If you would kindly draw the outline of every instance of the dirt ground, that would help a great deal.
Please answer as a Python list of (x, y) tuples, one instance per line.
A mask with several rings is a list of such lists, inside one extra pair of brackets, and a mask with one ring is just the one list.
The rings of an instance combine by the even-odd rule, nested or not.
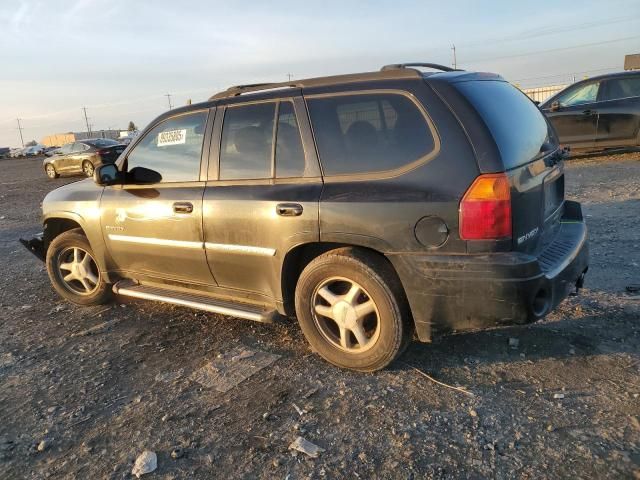
[[(582, 295), (568, 299), (544, 321), (532, 325), (444, 337), (429, 345), (414, 343), (402, 359), (383, 372), (368, 375), (337, 370), (310, 351), (295, 321), (265, 325), (160, 304), (120, 300), (102, 307), (80, 308), (64, 302), (53, 292), (43, 265), (16, 241), (39, 230), (40, 202), (48, 191), (78, 178), (46, 179), (39, 160), (0, 160), (0, 478), (130, 478), (134, 460), (146, 448), (157, 453), (158, 469), (144, 478), (497, 478), (640, 478), (640, 294), (627, 294), (625, 286), (640, 282), (640, 153), (572, 159), (567, 166), (568, 197), (583, 202), (591, 237), (591, 266)], [(250, 362), (259, 372), (225, 390), (205, 381), (206, 366)], [(287, 449), (299, 435), (325, 450), (316, 459)], [(435, 384), (412, 366), (447, 384), (466, 388), (473, 396)]]

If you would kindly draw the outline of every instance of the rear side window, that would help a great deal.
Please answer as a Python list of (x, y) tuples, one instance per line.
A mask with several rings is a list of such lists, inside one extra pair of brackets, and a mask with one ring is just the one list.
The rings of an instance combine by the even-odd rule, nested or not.
[(605, 81), (603, 86), (602, 99), (604, 101), (621, 99), (633, 97), (640, 97), (640, 76), (637, 77), (613, 79)]
[(419, 160), (434, 150), (435, 143), (426, 119), (415, 103), (404, 95), (387, 93), (364, 94), (309, 98), (307, 102), (314, 134), (325, 175), (337, 175), (381, 172), (397, 169)]
[(275, 114), (276, 102), (227, 107), (224, 119), (221, 142), (220, 161), (220, 173), (219, 178), (223, 180), (254, 179), (270, 178), (273, 140), (273, 125)]
[(549, 128), (545, 118), (536, 105), (522, 92), (505, 81), (469, 81), (456, 83), (455, 87), (469, 100), (483, 119), (495, 141), (499, 150), (504, 165), (507, 170), (527, 163), (536, 157), (549, 146)]
[(182, 115), (164, 120), (147, 133), (128, 155), (127, 160), (127, 167), (129, 171), (133, 168), (139, 166), (152, 169), (162, 174), (162, 183), (173, 182), (186, 182), (199, 180), (200, 166), (202, 147), (207, 116), (207, 112), (199, 112), (191, 114)]
[(305, 169), (305, 158), (303, 146), (293, 105), (291, 101), (284, 101), (279, 104), (276, 143), (276, 177), (280, 178), (303, 177)]

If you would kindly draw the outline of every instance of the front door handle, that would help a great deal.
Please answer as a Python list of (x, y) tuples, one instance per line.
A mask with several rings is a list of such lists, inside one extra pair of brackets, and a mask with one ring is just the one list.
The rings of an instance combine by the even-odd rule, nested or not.
[(193, 204), (189, 202), (177, 202), (173, 204), (173, 211), (176, 213), (188, 214), (193, 212)]
[(303, 209), (302, 205), (295, 203), (281, 203), (276, 206), (276, 211), (278, 215), (283, 216), (299, 216), (303, 213)]
[(585, 109), (582, 113), (587, 116), (596, 115), (597, 113), (597, 111), (588, 109), (586, 111)]

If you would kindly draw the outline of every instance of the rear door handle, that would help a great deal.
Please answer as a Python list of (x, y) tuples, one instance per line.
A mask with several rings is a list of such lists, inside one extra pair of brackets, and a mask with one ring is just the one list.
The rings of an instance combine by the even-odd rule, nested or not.
[(295, 203), (281, 203), (276, 206), (276, 211), (278, 215), (283, 216), (299, 216), (303, 213), (303, 209), (302, 205)]
[(179, 213), (188, 214), (193, 212), (193, 204), (189, 202), (177, 202), (173, 204), (173, 210), (175, 213)]

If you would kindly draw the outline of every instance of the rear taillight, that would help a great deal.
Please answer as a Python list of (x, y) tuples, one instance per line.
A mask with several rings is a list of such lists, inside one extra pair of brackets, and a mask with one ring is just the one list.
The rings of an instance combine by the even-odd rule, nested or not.
[(112, 152), (110, 150), (106, 149), (101, 149), (97, 151), (98, 156), (99, 155), (108, 155)]
[(468, 189), (460, 203), (459, 216), (459, 222), (460, 237), (465, 240), (484, 240), (510, 238), (512, 234), (511, 201), (509, 180), (505, 174), (485, 174), (478, 177)]

